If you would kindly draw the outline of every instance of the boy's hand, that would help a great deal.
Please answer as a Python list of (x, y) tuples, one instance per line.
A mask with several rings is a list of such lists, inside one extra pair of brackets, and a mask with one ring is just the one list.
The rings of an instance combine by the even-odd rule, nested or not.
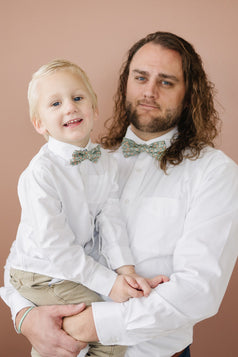
[(143, 292), (139, 290), (136, 290), (140, 287), (139, 286), (134, 278), (129, 275), (118, 275), (109, 295), (109, 296), (113, 301), (118, 302), (124, 302), (131, 298), (135, 297), (136, 298), (141, 297), (143, 296)]
[(161, 275), (156, 276), (152, 278), (145, 278), (135, 273), (131, 274), (128, 274), (124, 276), (129, 285), (133, 287), (138, 290), (143, 292), (143, 296), (148, 297), (151, 291), (151, 289), (152, 289), (158, 286), (160, 284), (169, 281), (169, 279), (167, 276)]
[(168, 277), (163, 275), (159, 275), (152, 278), (144, 278), (136, 274), (133, 266), (126, 266), (128, 267), (123, 267), (117, 270), (118, 273), (124, 275), (118, 275), (118, 276), (113, 286), (109, 296), (113, 301), (118, 302), (122, 302), (126, 301), (130, 298), (138, 298), (143, 296), (148, 297), (152, 289), (156, 287), (160, 284), (169, 281)]
[(164, 283), (169, 281), (169, 278), (167, 276), (163, 275), (160, 275), (156, 276), (152, 278), (146, 278), (146, 279), (148, 283), (152, 289), (158, 286), (159, 284)]

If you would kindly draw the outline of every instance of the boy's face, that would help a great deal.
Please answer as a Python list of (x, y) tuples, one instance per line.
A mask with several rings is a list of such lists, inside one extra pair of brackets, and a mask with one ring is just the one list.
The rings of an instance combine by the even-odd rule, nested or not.
[(47, 134), (58, 140), (74, 145), (84, 147), (86, 146), (89, 140), (91, 131), (93, 127), (94, 121), (98, 116), (97, 110), (94, 111), (90, 94), (79, 74), (66, 70), (59, 70), (40, 79), (37, 84), (38, 99), (37, 106), (38, 117), (32, 122), (39, 133), (44, 135)]

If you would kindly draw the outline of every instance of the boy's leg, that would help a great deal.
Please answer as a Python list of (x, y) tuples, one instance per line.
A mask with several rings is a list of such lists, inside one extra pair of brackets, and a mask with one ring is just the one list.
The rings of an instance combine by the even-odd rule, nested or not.
[(94, 343), (94, 342), (89, 344), (90, 347), (86, 356), (95, 357), (124, 357), (127, 347), (125, 346), (114, 345), (108, 346), (102, 345), (99, 343)]
[(11, 277), (10, 281), (15, 288), (19, 291), (19, 293), (27, 299), (31, 301), (36, 305), (46, 305), (69, 304), (75, 304), (83, 302), (87, 305), (89, 305), (93, 302), (102, 300), (98, 294), (84, 286), (78, 283), (73, 282), (65, 280), (57, 283), (51, 284), (52, 277), (50, 277), (39, 274), (15, 269), (11, 269), (10, 273)]
[[(11, 269), (11, 283), (20, 293), (23, 296), (37, 305), (73, 304), (83, 302), (87, 305), (91, 305), (92, 302), (103, 301), (98, 294), (84, 286), (80, 284), (69, 281), (61, 281), (61, 282), (49, 285), (52, 279), (51, 277), (29, 272), (13, 269)], [(127, 348), (123, 346), (104, 346), (97, 342), (91, 342), (89, 346), (88, 356), (95, 357), (123, 357)], [(32, 348), (32, 357), (40, 357), (40, 355)]]

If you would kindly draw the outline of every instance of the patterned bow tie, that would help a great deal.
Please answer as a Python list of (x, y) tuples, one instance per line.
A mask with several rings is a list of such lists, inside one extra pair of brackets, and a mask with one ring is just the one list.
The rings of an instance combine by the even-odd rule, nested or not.
[(134, 141), (130, 139), (124, 138), (121, 145), (124, 157), (128, 157), (132, 156), (137, 155), (141, 152), (145, 152), (149, 153), (152, 157), (158, 160), (160, 159), (162, 155), (166, 148), (166, 146), (165, 141), (160, 141), (153, 143), (149, 145), (143, 144), (138, 144), (134, 142)]
[(100, 145), (97, 145), (96, 147), (90, 150), (75, 150), (72, 155), (72, 159), (70, 160), (70, 164), (72, 165), (76, 165), (87, 159), (95, 163), (97, 162), (101, 155)]

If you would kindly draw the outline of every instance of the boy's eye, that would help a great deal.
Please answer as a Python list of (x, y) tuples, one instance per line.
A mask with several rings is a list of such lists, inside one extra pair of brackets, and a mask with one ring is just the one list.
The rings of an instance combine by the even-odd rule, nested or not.
[(81, 96), (76, 96), (78, 97), (74, 97), (74, 101), (79, 101), (83, 99)]
[(52, 102), (52, 106), (56, 106), (55, 107), (61, 104), (59, 103), (61, 102), (57, 101), (53, 103)]

